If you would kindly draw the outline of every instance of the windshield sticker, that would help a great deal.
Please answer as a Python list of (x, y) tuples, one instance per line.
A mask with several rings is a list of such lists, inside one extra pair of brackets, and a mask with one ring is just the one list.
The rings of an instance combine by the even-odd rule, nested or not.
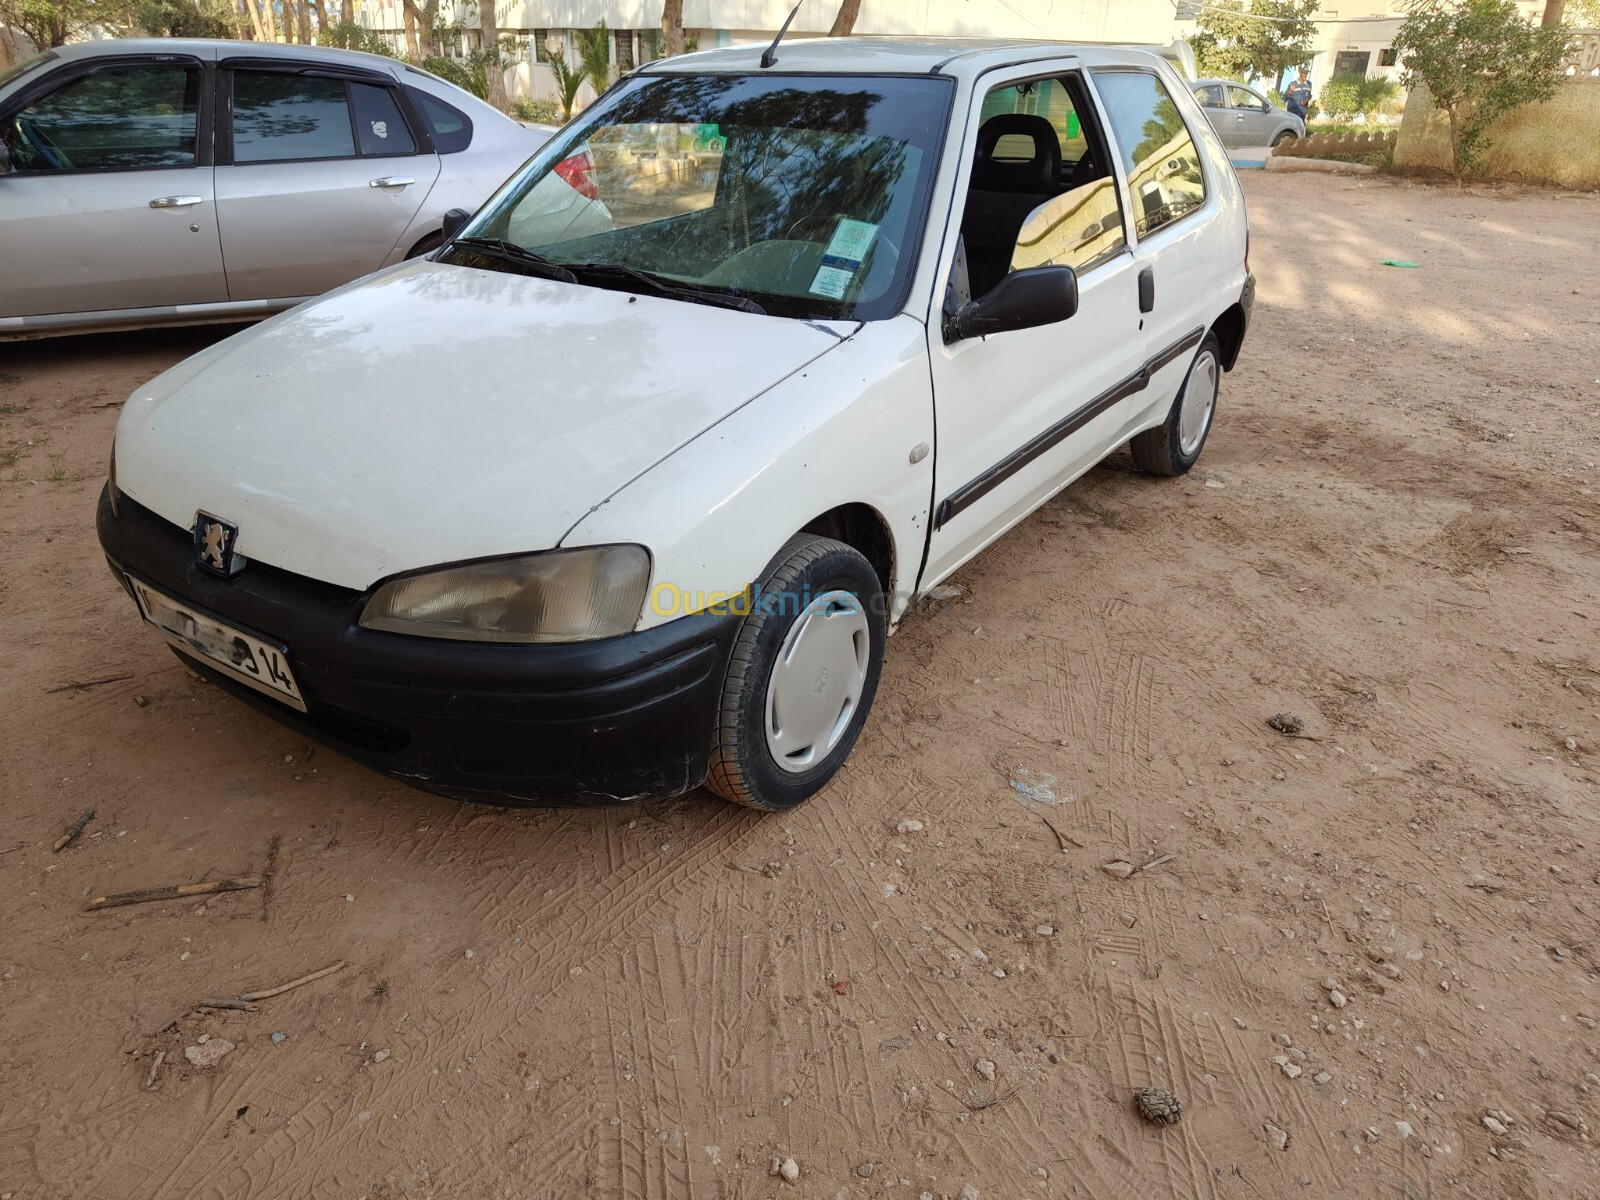
[(836, 260), (851, 267), (859, 266), (865, 257), (879, 226), (873, 224), (842, 217), (824, 253), (825, 260)]
[(819, 269), (809, 289), (810, 293), (835, 300), (843, 299), (853, 279), (853, 271), (830, 265), (823, 265)]

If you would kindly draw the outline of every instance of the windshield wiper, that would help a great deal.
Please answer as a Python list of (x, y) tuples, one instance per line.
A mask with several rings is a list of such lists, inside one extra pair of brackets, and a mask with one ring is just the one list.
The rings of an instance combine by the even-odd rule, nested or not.
[(503, 259), (512, 264), (528, 268), (544, 277), (567, 283), (576, 283), (576, 276), (564, 266), (514, 243), (501, 238), (467, 236), (455, 238), (451, 244), (460, 246)]
[(615, 263), (573, 264), (572, 271), (587, 279), (634, 283), (659, 296), (709, 304), (764, 315), (767, 311), (753, 299), (674, 280), (665, 279), (645, 271)]

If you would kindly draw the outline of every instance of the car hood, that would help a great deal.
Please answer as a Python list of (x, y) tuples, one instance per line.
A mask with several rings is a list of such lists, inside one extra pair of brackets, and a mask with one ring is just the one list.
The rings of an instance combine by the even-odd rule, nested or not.
[(119, 490), (166, 519), (187, 529), (200, 509), (239, 526), (236, 550), (247, 558), (341, 586), (362, 590), (387, 575), (449, 562), (551, 548), (594, 506), (740, 406), (838, 344), (850, 327), (763, 316), (698, 304), (419, 261), (370, 276), (209, 348), (133, 393), (124, 408), (115, 438)]

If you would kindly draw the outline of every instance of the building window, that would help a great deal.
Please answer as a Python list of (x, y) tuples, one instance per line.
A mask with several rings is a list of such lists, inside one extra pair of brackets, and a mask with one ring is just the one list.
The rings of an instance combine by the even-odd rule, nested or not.
[(534, 61), (538, 63), (549, 63), (551, 59), (551, 40), (560, 41), (562, 31), (546, 29), (534, 29), (533, 34), (533, 43), (535, 56)]
[(632, 30), (619, 30), (613, 31), (614, 49), (614, 65), (619, 75), (632, 70), (636, 65), (634, 53), (634, 35)]
[(1382, 67), (1392, 67), (1397, 65), (1397, 50), (1393, 47), (1379, 50), (1378, 59), (1378, 65)]

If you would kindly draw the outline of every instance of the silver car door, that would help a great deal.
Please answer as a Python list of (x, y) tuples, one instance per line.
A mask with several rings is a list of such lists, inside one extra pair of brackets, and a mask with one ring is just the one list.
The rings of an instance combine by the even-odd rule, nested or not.
[(1235, 125), (1242, 138), (1241, 145), (1260, 146), (1269, 142), (1276, 121), (1265, 101), (1250, 90), (1239, 86), (1229, 86), (1229, 98), (1237, 118)]
[(379, 268), (410, 223), (437, 178), (440, 162), (423, 130), (415, 126), (392, 81), (376, 73), (308, 72), (302, 64), (281, 67), (256, 60), (227, 62), (224, 89), (232, 100), (219, 142), (217, 204), (229, 295), (233, 301), (303, 297), (318, 294)]
[(0, 318), (199, 304), (226, 300), (213, 191), (208, 74), (198, 59), (164, 54), (87, 60), (39, 80), (0, 113), (0, 133), (10, 154), (11, 172), (0, 177)]
[(1235, 114), (1227, 108), (1224, 84), (1212, 83), (1197, 86), (1193, 93), (1225, 146), (1239, 145), (1237, 132), (1234, 128)]

